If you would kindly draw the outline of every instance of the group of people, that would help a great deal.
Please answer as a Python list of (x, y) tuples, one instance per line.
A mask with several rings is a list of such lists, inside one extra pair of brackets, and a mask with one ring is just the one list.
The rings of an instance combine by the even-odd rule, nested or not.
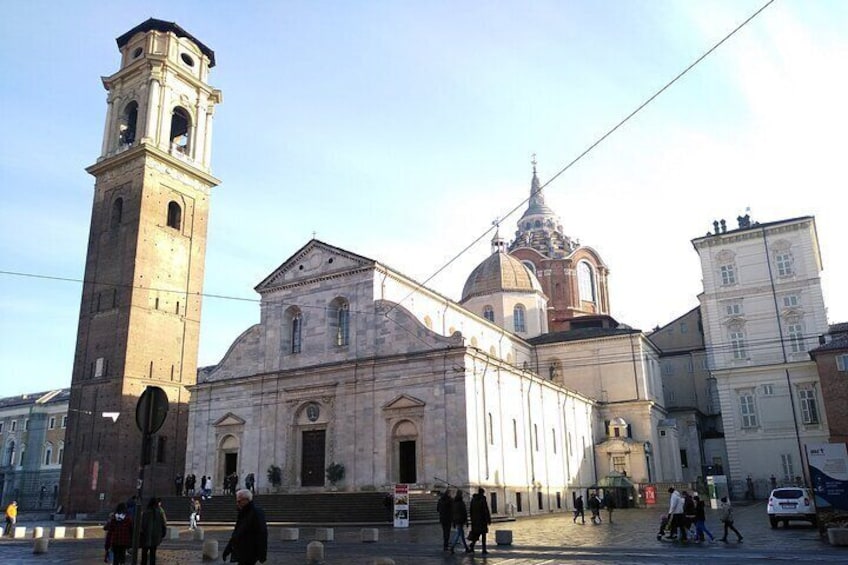
[[(602, 520), (600, 514), (601, 508), (606, 508), (608, 512), (608, 520), (611, 525), (612, 522), (613, 512), (616, 507), (615, 499), (609, 493), (605, 493), (603, 499), (597, 491), (593, 491), (589, 496), (588, 504), (591, 514), (591, 520), (593, 524), (601, 524)], [(578, 516), (581, 520), (581, 524), (585, 524), (585, 509), (586, 505), (582, 495), (578, 495), (575, 500), (573, 515), (573, 523), (576, 523)]]
[[(671, 486), (668, 490), (670, 495), (669, 512), (661, 517), (660, 529), (657, 535), (657, 540), (661, 540), (664, 532), (670, 540), (704, 542), (708, 536), (710, 541), (714, 541), (715, 537), (706, 526), (706, 506), (697, 493), (691, 495), (685, 491), (681, 492)], [(737, 541), (742, 541), (744, 536), (735, 528), (732, 507), (727, 497), (721, 497), (720, 520), (724, 526), (724, 534), (720, 541), (728, 543), (728, 535), (731, 530), (737, 535)]]
[[(481, 541), (481, 553), (488, 554), (486, 536), (488, 532), (488, 527), (491, 523), (491, 515), (483, 487), (478, 489), (477, 493), (471, 497), (470, 504), (466, 507), (463, 491), (458, 488), (452, 496), (449, 490), (444, 491), (438, 500), (437, 507), (443, 535), (443, 550), (454, 554), (456, 546), (461, 540), (466, 553), (474, 553), (476, 542)], [(470, 519), (470, 530), (466, 540), (465, 528), (469, 523)]]
[[(127, 560), (127, 553), (133, 546), (134, 509), (130, 508), (127, 503), (119, 503), (104, 526), (106, 532), (105, 541), (105, 562), (111, 562), (116, 565), (125, 564)], [(167, 524), (167, 519), (159, 498), (151, 497), (140, 519), (140, 525), (139, 546), (141, 550), (141, 565), (156, 565), (156, 551), (166, 534)]]
[[(196, 486), (197, 480), (195, 474), (192, 473), (187, 475), (183, 478), (182, 474), (177, 475), (174, 480), (176, 496), (194, 496), (196, 493)], [(201, 482), (201, 490), (205, 488), (206, 478), (204, 475)]]

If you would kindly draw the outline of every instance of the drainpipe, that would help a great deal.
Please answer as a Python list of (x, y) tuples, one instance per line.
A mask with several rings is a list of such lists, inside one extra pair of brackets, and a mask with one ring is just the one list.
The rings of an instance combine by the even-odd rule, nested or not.
[(785, 374), (789, 395), (790, 405), (792, 413), (796, 442), (799, 454), (799, 464), (805, 484), (809, 484), (808, 475), (804, 463), (804, 458), (797, 418), (797, 413), (794, 401), (794, 395), (791, 383), (789, 370), (786, 366), (788, 363), (781, 320), (777, 300), (775, 283), (770, 258), (765, 227), (761, 227), (771, 290), (779, 334)]

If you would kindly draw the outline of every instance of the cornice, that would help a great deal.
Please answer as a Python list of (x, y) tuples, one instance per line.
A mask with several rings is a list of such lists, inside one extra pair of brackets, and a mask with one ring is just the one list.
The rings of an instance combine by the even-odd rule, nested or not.
[(205, 172), (181, 160), (174, 157), (151, 144), (141, 142), (129, 149), (103, 159), (85, 169), (88, 173), (96, 177), (111, 169), (121, 166), (141, 156), (154, 158), (166, 165), (174, 168), (185, 174), (190, 176), (211, 188), (220, 184), (220, 180)]

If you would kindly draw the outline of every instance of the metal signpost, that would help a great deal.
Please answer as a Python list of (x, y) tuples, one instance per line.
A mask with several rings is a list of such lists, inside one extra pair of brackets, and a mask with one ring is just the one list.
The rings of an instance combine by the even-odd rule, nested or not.
[(148, 386), (139, 398), (136, 408), (136, 423), (142, 434), (142, 445), (137, 486), (137, 499), (135, 511), (133, 518), (133, 532), (132, 561), (133, 565), (137, 565), (139, 540), (141, 527), (139, 522), (142, 509), (142, 496), (144, 484), (144, 467), (151, 463), (152, 437), (162, 426), (167, 416), (169, 405), (167, 396), (164, 390), (159, 387)]

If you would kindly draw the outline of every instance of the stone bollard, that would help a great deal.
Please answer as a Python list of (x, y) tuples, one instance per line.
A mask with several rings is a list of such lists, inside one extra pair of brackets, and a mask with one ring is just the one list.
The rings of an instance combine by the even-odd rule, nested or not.
[(56, 539), (64, 539), (66, 534), (66, 527), (64, 526), (55, 526), (53, 529), (53, 538)]
[(307, 553), (306, 555), (308, 563), (321, 563), (324, 559), (324, 545), (319, 541), (313, 541), (308, 543), (307, 548)]
[(510, 530), (495, 530), (495, 537), (496, 545), (512, 545), (513, 541), (513, 532)]
[(33, 554), (42, 554), (47, 553), (49, 539), (45, 537), (40, 537), (35, 539), (33, 550)]
[(179, 535), (180, 533), (179, 528), (172, 526), (168, 526), (167, 529), (167, 534), (166, 538), (172, 540), (177, 540), (179, 539)]
[(218, 560), (218, 541), (215, 539), (208, 539), (203, 542), (202, 551), (202, 561), (214, 561)]
[(297, 541), (299, 538), (299, 528), (281, 528), (280, 534), (281, 540), (286, 541)]
[(386, 557), (379, 557), (374, 560), (374, 565), (395, 565), (395, 561), (393, 559)]
[(192, 539), (195, 541), (204, 541), (205, 533), (203, 529), (204, 528), (197, 527), (196, 529), (192, 531)]
[(20, 526), (16, 526), (14, 529), (13, 534), (13, 538), (16, 539), (24, 539), (26, 536), (26, 527)]
[(334, 528), (326, 528), (320, 527), (316, 528), (315, 535), (315, 540), (325, 542), (334, 540)]
[(379, 530), (375, 528), (361, 528), (361, 541), (364, 543), (370, 543), (377, 542), (379, 537)]
[(44, 537), (44, 528), (40, 526), (36, 526), (35, 528), (34, 526), (32, 533), (32, 537), (36, 539)]
[(828, 540), (831, 545), (838, 546), (848, 546), (848, 528), (832, 528), (827, 529), (828, 536)]
[(74, 532), (74, 538), (77, 539), (84, 539), (85, 537), (85, 531), (84, 527), (75, 527)]

